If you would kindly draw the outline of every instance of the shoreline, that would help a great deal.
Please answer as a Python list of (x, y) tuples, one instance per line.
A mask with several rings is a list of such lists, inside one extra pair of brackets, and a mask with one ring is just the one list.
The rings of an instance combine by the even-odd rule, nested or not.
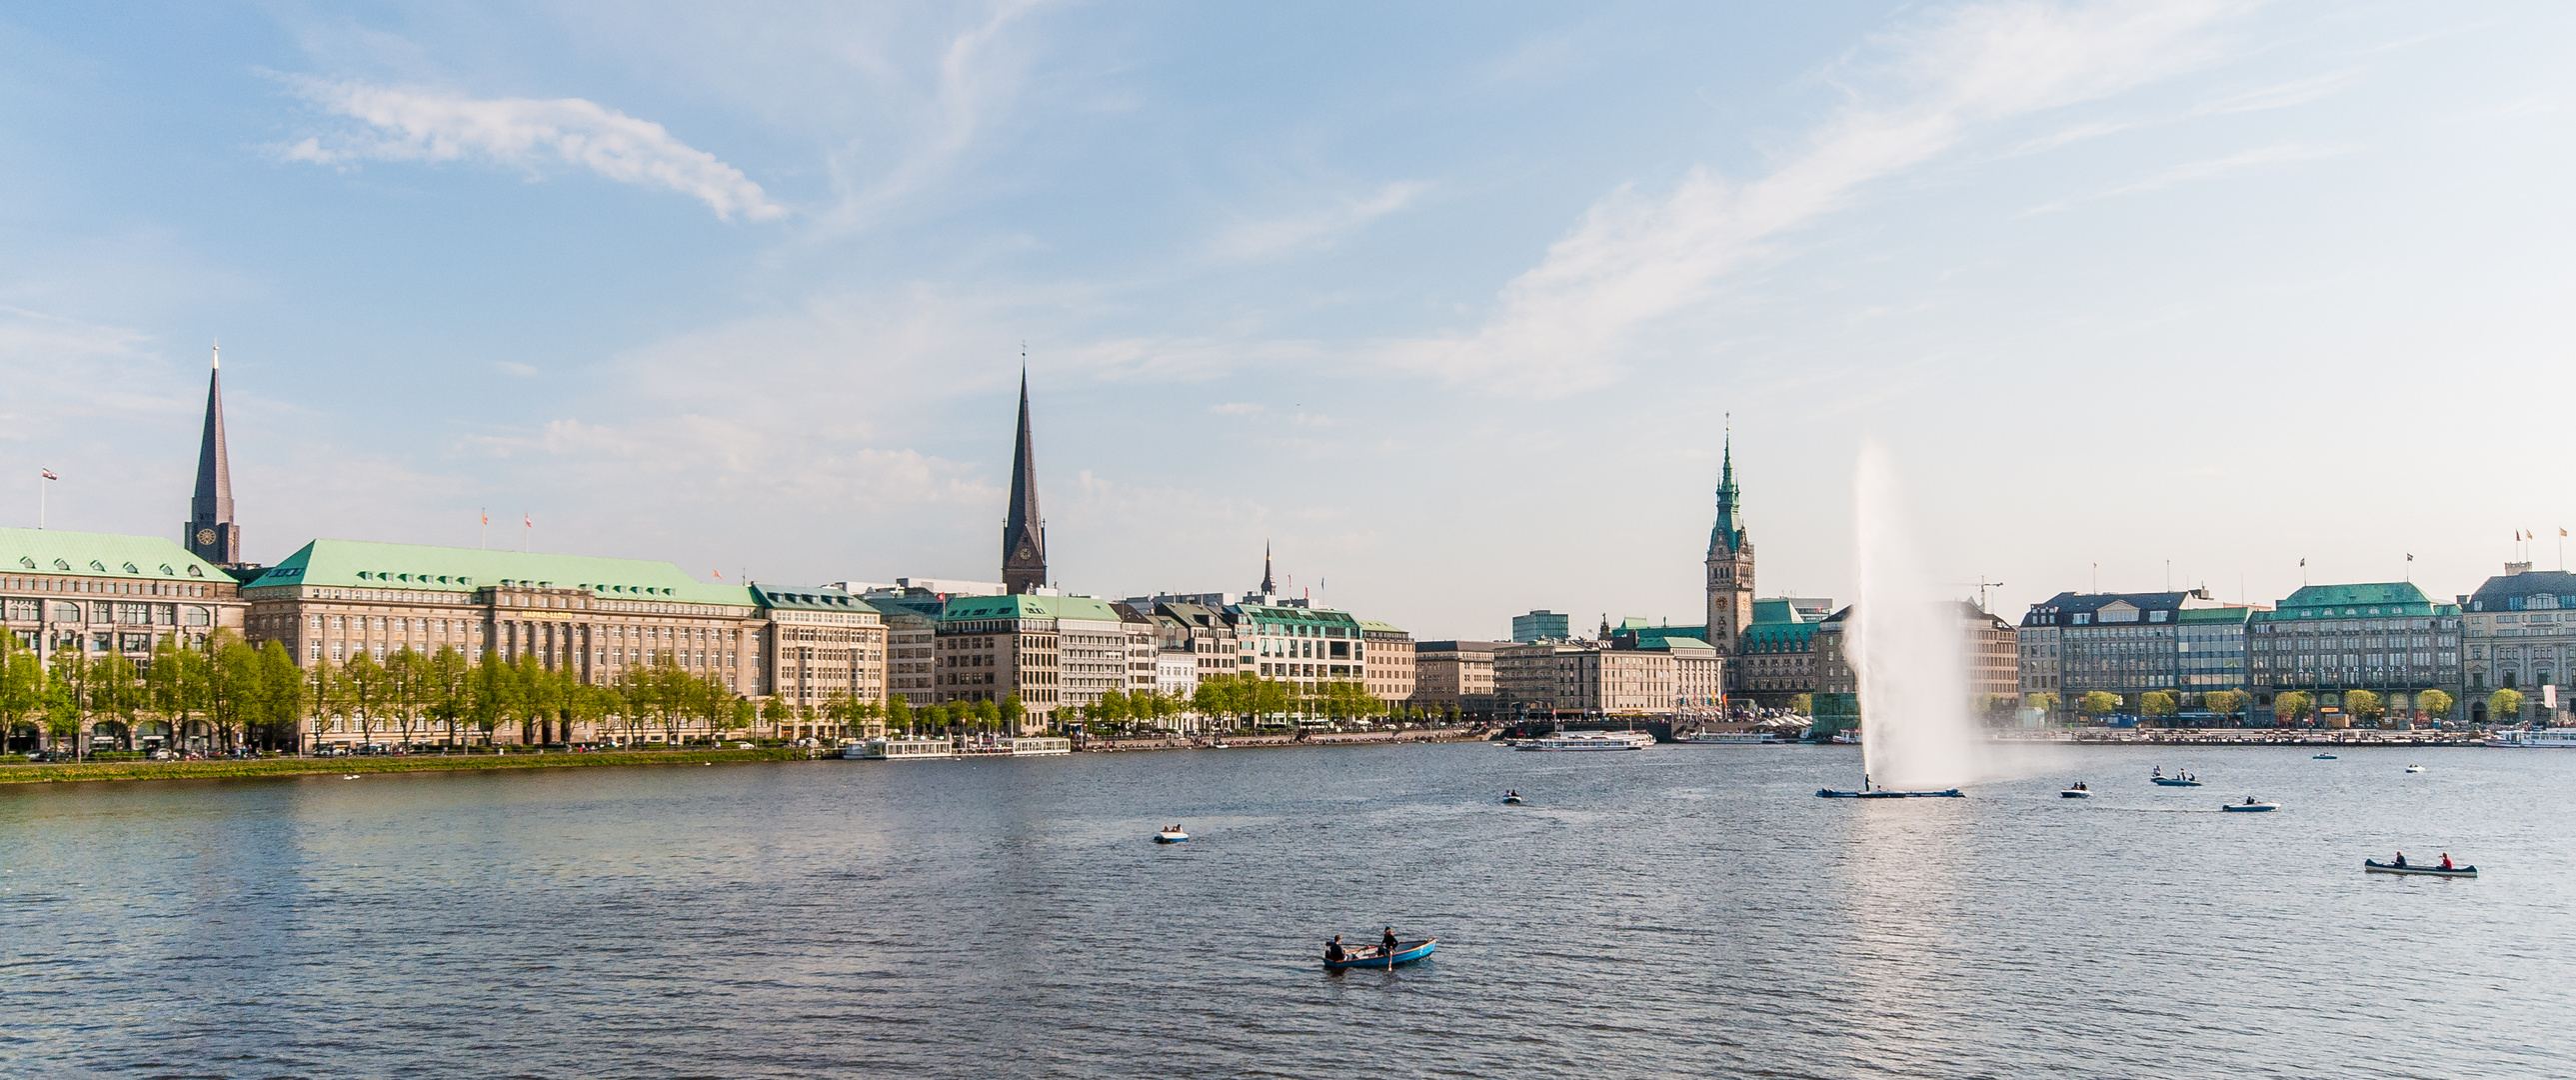
[(0, 786), (108, 781), (231, 778), (334, 774), (360, 774), (515, 769), (679, 765), (703, 763), (806, 760), (811, 751), (781, 747), (777, 749), (636, 752), (472, 754), (333, 758), (287, 758), (182, 762), (35, 763), (0, 766)]
[[(1290, 734), (1221, 736), (1230, 748), (1271, 747), (1305, 747), (1415, 743), (1489, 741), (1494, 728), (1462, 727), (1399, 731), (1318, 733), (1301, 740)], [(1170, 737), (1127, 739), (1094, 739), (1079, 752), (1087, 753), (1168, 750), (1208, 749), (1203, 740), (1220, 737)]]

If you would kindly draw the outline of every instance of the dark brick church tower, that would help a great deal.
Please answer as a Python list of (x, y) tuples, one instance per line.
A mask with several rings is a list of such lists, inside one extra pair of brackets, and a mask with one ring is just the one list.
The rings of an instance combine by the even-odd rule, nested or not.
[(1028, 391), (1025, 370), (1020, 391), (1016, 444), (1010, 491), (1010, 503), (1003, 535), (1002, 580), (1011, 594), (1026, 594), (1046, 585), (1048, 572), (1045, 555), (1045, 533), (1036, 486)]

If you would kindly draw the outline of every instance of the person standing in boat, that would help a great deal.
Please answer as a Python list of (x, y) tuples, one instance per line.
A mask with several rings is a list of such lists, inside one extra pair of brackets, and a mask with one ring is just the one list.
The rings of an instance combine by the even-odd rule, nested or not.
[(1324, 956), (1325, 962), (1329, 964), (1342, 962), (1346, 958), (1347, 954), (1340, 935), (1335, 935), (1328, 943), (1325, 949)]
[(1390, 926), (1385, 928), (1381, 942), (1381, 946), (1385, 954), (1391, 956), (1397, 951), (1398, 939)]

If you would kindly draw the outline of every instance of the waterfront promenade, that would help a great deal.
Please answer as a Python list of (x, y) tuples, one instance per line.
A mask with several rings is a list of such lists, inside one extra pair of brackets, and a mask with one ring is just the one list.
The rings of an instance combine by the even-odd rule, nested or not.
[(0, 764), (0, 785), (123, 780), (160, 780), (291, 776), (313, 774), (362, 775), (414, 772), (444, 772), (628, 766), (667, 766), (735, 762), (798, 760), (810, 757), (814, 752), (796, 747), (744, 750), (616, 751), (609, 752), (515, 751), (510, 753), (430, 754), (342, 757), (286, 757), (243, 760), (171, 761), (127, 761)]

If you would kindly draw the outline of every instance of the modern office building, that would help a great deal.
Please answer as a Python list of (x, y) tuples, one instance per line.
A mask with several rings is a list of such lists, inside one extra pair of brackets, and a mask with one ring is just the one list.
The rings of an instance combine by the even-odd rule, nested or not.
[(1560, 640), (1571, 638), (1570, 615), (1540, 609), (1512, 617), (1512, 641), (1520, 643)]
[(1248, 643), (1258, 677), (1298, 682), (1307, 689), (1326, 682), (1363, 682), (1367, 648), (1359, 621), (1344, 611), (1300, 606), (1243, 604), (1236, 609), (1238, 635)]
[(1671, 714), (1680, 695), (1675, 657), (1669, 649), (1615, 649), (1596, 641), (1518, 643), (1498, 649), (1494, 655), (1495, 681), (1503, 709), (1522, 717), (1659, 717)]

